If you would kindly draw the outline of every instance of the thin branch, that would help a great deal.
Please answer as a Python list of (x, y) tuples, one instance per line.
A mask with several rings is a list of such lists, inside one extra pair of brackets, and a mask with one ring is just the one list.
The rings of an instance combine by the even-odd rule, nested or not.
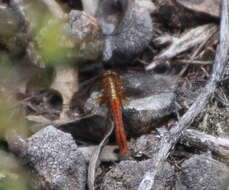
[(114, 123), (112, 122), (108, 122), (110, 125), (108, 130), (105, 136), (98, 146), (95, 150), (89, 162), (88, 173), (88, 188), (89, 190), (93, 190), (95, 189), (94, 185), (95, 177), (96, 167), (99, 165), (100, 161), (100, 156), (102, 149), (107, 142), (114, 129)]
[(178, 62), (186, 64), (202, 65), (212, 65), (213, 63), (213, 61), (209, 61), (195, 60), (190, 60), (182, 59), (180, 60), (175, 60)]
[(176, 126), (172, 128), (169, 132), (164, 133), (161, 139), (157, 154), (156, 152), (152, 159), (153, 160), (151, 168), (145, 175), (138, 188), (138, 190), (151, 190), (154, 184), (155, 177), (158, 172), (161, 168), (163, 163), (167, 158), (169, 154), (169, 152), (175, 145), (184, 131), (191, 125), (193, 121), (205, 107), (208, 102), (208, 100), (215, 91), (217, 83), (218, 83), (223, 75), (224, 69), (228, 62), (229, 44), (229, 0), (222, 0), (221, 11), (220, 39), (219, 42), (220, 42), (217, 48), (212, 74), (210, 79), (206, 86), (196, 100), (188, 110), (181, 118), (178, 122)]
[(182, 53), (196, 46), (206, 42), (216, 31), (217, 30), (216, 26), (211, 24), (206, 24), (208, 25), (199, 26), (183, 34), (180, 38), (176, 38), (168, 36), (168, 35), (160, 37), (155, 40), (157, 44), (162, 44), (171, 43), (166, 50), (162, 51), (158, 56), (155, 56), (154, 60), (150, 64), (146, 66), (146, 70), (150, 70), (160, 63), (164, 62), (173, 58), (181, 53)]
[(194, 147), (205, 151), (209, 150), (214, 154), (221, 157), (228, 159), (229, 157), (229, 139), (214, 137), (216, 136), (209, 135), (199, 131), (191, 129), (185, 130), (181, 137), (179, 142), (189, 147)]

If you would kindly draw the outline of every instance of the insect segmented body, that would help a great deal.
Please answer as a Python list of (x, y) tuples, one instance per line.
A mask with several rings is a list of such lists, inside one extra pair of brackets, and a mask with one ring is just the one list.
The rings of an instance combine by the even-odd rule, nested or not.
[(123, 89), (121, 88), (123, 87), (122, 82), (119, 77), (117, 73), (110, 70), (103, 72), (102, 81), (102, 89), (104, 90), (102, 98), (102, 102), (105, 102), (108, 108), (111, 110), (113, 117), (115, 125), (115, 130), (116, 140), (120, 150), (121, 155), (122, 154), (127, 154), (128, 152), (127, 142), (124, 127), (122, 116), (122, 105), (125, 98)]

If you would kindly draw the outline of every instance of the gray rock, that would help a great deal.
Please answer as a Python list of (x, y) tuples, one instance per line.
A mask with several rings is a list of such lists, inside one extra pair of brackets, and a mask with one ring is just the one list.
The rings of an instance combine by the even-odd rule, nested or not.
[(99, 25), (94, 17), (88, 16), (90, 15), (85, 14), (85, 12), (76, 10), (71, 10), (68, 16), (68, 21), (64, 26), (64, 31), (66, 36), (68, 40), (67, 40), (65, 45), (69, 48), (73, 48), (76, 53), (72, 53), (68, 56), (80, 60), (96, 60), (102, 54), (103, 46), (104, 40), (103, 42), (101, 31)]
[(194, 155), (194, 156), (187, 160), (182, 163), (181, 168), (181, 172), (178, 176), (178, 179), (176, 183), (176, 190), (226, 190), (227, 188), (228, 179), (229, 175), (229, 168), (224, 164), (214, 159), (207, 155)]
[[(136, 190), (144, 175), (150, 168), (152, 160), (147, 160), (145, 161), (138, 162), (134, 161), (123, 161), (118, 164), (113, 168), (105, 175), (104, 180), (101, 185), (101, 189), (104, 190)], [(170, 164), (166, 162), (163, 168), (157, 176), (156, 178), (156, 182), (153, 188), (155, 190), (164, 190), (167, 185), (171, 183), (172, 183), (174, 175), (174, 168)]]
[(133, 156), (138, 159), (147, 158), (147, 159), (152, 158), (155, 153), (158, 152), (158, 145), (160, 141), (160, 137), (159, 135), (151, 134), (146, 134), (148, 135), (143, 135), (136, 139), (131, 139), (131, 141), (129, 144), (129, 146), (132, 151)]
[[(150, 73), (129, 72), (131, 73), (126, 73), (120, 76), (124, 84), (124, 89), (127, 95), (127, 99), (124, 103), (123, 108), (124, 124), (126, 129), (130, 135), (140, 135), (148, 132), (157, 126), (160, 122), (162, 118), (172, 113), (176, 110), (174, 104), (176, 97), (176, 90), (178, 82), (178, 78), (174, 76), (168, 76)], [(101, 91), (97, 91), (92, 93), (90, 97), (86, 102), (84, 106), (85, 112), (92, 110), (97, 115), (105, 121), (107, 116), (108, 110), (105, 105), (101, 105), (98, 103), (98, 99), (101, 95)], [(105, 123), (100, 121), (101, 124)]]
[(86, 183), (86, 162), (82, 154), (78, 149), (76, 144), (71, 135), (63, 132), (51, 126), (48, 126), (35, 134), (20, 144), (23, 146), (14, 146), (10, 148), (15, 152), (16, 151), (22, 159), (27, 166), (32, 169), (33, 179), (33, 189), (45, 190), (43, 189), (68, 190), (74, 189), (84, 190)]
[(123, 113), (127, 121), (127, 127), (131, 134), (136, 135), (147, 133), (149, 131), (153, 129), (151, 128), (157, 127), (159, 120), (164, 117), (174, 112), (175, 112), (175, 102), (176, 96), (175, 92), (178, 84), (178, 78), (174, 76), (169, 76), (151, 73), (141, 73), (132, 73), (123, 75), (122, 79), (124, 82), (127, 93), (132, 91), (133, 96), (129, 97), (124, 105), (124, 111)]
[(152, 38), (153, 32), (153, 26), (151, 17), (149, 11), (143, 7), (138, 6), (135, 1), (129, 0), (115, 1), (117, 0), (101, 0), (98, 8), (97, 17), (100, 23), (103, 33), (105, 36), (105, 44), (103, 53), (103, 57), (104, 61), (108, 61), (117, 64), (117, 60), (122, 61), (127, 58), (130, 58), (142, 51), (147, 47), (150, 42)]

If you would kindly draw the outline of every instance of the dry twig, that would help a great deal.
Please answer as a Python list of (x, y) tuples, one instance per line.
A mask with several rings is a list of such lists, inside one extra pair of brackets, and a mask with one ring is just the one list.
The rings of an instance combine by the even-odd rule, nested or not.
[(189, 147), (194, 147), (205, 151), (209, 150), (214, 154), (221, 157), (229, 159), (229, 141), (228, 139), (220, 138), (215, 137), (196, 130), (190, 129), (188, 129), (183, 133), (179, 142)]
[(186, 64), (201, 65), (212, 65), (213, 63), (213, 61), (208, 61), (196, 60), (192, 60), (180, 59), (182, 60), (178, 60), (176, 61), (182, 63)]
[(215, 33), (217, 29), (215, 25), (209, 24), (201, 26), (195, 28), (184, 34), (179, 38), (173, 37), (168, 35), (160, 37), (156, 39), (156, 43), (162, 44), (171, 43), (167, 49), (154, 58), (153, 62), (146, 66), (146, 70), (150, 70), (154, 68), (157, 64), (162, 63), (173, 58), (179, 54), (192, 48), (204, 42), (209, 39), (210, 36)]
[(205, 107), (208, 102), (209, 98), (213, 95), (216, 89), (217, 84), (221, 79), (223, 75), (224, 69), (228, 62), (229, 44), (229, 0), (222, 0), (221, 9), (220, 38), (216, 53), (213, 70), (211, 77), (209, 81), (201, 93), (196, 100), (188, 110), (181, 118), (177, 123), (169, 132), (165, 132), (161, 138), (157, 154), (156, 152), (151, 160), (153, 160), (151, 170), (146, 173), (137, 190), (151, 190), (154, 184), (155, 177), (158, 172), (161, 168), (163, 163), (167, 158), (171, 150), (177, 142), (184, 131), (191, 125), (193, 121)]

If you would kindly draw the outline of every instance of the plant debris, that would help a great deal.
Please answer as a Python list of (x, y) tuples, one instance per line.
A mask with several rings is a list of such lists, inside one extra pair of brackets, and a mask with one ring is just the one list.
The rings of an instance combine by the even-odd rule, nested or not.
[[(75, 189), (86, 190), (119, 189), (154, 190), (175, 189), (228, 189), (228, 157), (229, 89), (228, 85), (229, 73), (229, 0), (189, 0), (166, 1), (158, 0), (83, 0), (79, 1), (67, 0), (38, 0), (34, 1), (22, 0), (0, 1), (0, 91), (1, 99), (0, 122), (0, 152), (4, 152), (0, 159), (9, 166), (14, 153), (15, 167), (3, 167), (0, 163), (0, 188), (5, 189), (12, 182), (19, 183), (25, 189)], [(114, 73), (120, 81), (110, 77), (104, 78), (104, 73)], [(128, 155), (124, 157), (119, 151), (123, 152), (123, 142), (128, 150)], [(26, 173), (31, 174), (31, 178), (20, 179)], [(119, 136), (126, 135), (126, 144)], [(119, 105), (110, 102), (120, 99)], [(106, 106), (100, 101), (107, 101)], [(9, 157), (10, 162), (4, 162)]]

